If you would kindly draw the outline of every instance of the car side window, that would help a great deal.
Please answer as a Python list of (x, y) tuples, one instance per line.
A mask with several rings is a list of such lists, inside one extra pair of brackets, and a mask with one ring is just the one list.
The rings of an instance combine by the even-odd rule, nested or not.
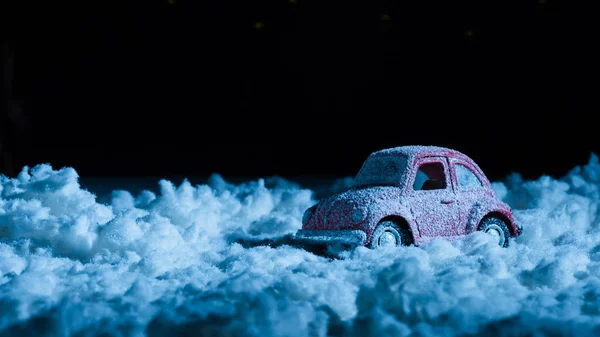
[(461, 164), (455, 164), (455, 168), (456, 174), (458, 181), (458, 186), (460, 190), (470, 190), (479, 188), (483, 187), (483, 185), (479, 178), (475, 174), (471, 169)]
[(414, 190), (427, 190), (446, 189), (446, 177), (444, 171), (444, 167), (442, 163), (438, 162), (433, 162), (431, 163), (425, 163), (420, 165), (418, 170), (416, 174), (413, 186)]

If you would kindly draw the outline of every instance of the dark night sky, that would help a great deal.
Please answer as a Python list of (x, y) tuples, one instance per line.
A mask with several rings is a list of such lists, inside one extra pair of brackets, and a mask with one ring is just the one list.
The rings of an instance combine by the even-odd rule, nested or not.
[(592, 150), (600, 154), (597, 125), (589, 120), (599, 114), (600, 83), (597, 12), (571, 1), (442, 1), (438, 2), (281, 0), (275, 1), (207, 1), (177, 0), (172, 4), (166, 1), (129, 1), (51, 2), (41, 5), (24, 4), (8, 6), (9, 43), (16, 50), (13, 89), (27, 119), (25, 132), (16, 132), (4, 121), (4, 142), (10, 145), (15, 168), (49, 161), (54, 167), (74, 166), (82, 176), (202, 176), (216, 171), (226, 176), (353, 175), (369, 152), (388, 147), (412, 144), (429, 144), (453, 147), (472, 157), (492, 179), (499, 179), (515, 170), (533, 179), (542, 174), (561, 175), (574, 166), (586, 162)]

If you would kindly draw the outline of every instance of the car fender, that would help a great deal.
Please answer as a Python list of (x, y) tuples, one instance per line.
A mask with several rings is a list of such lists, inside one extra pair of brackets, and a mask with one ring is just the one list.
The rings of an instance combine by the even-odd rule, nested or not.
[(418, 227), (415, 222), (409, 208), (403, 205), (396, 200), (387, 200), (373, 203), (369, 205), (369, 213), (368, 220), (366, 221), (364, 229), (367, 235), (367, 241), (369, 241), (372, 234), (379, 223), (386, 218), (395, 217), (403, 218), (407, 223), (411, 232), (412, 232), (414, 241), (416, 242), (420, 239), (420, 234), (418, 230)]
[(491, 202), (478, 202), (474, 204), (470, 211), (469, 216), (466, 223), (465, 234), (471, 233), (477, 230), (477, 228), (484, 217), (492, 213), (498, 213), (503, 215), (508, 221), (507, 225), (510, 227), (514, 227), (514, 220), (511, 213), (509, 206), (501, 202)]

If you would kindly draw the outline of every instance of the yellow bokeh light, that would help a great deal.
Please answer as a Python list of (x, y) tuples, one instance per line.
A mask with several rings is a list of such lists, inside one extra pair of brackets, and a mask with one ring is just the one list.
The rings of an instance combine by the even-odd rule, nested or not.
[(176, 2), (176, 0), (168, 0), (168, 2), (170, 5), (174, 5)]
[(390, 15), (386, 14), (382, 14), (380, 18), (381, 18), (381, 20), (385, 21), (389, 21), (391, 19)]
[(474, 34), (474, 32), (472, 30), (468, 29), (466, 31), (465, 29), (464, 35), (468, 37), (472, 37)]
[(257, 22), (254, 24), (254, 28), (257, 29), (262, 29), (264, 26), (265, 25), (261, 22)]
[(297, 2), (297, 0), (289, 0), (287, 1), (291, 4), (296, 4)]

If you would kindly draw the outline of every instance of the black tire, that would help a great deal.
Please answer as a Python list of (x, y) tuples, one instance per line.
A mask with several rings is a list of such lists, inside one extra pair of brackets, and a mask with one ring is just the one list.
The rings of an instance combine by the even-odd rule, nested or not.
[(508, 247), (509, 243), (510, 233), (506, 224), (502, 219), (495, 217), (485, 217), (481, 222), (479, 226), (478, 230), (483, 232), (498, 236), (498, 245), (504, 248)]
[(376, 228), (371, 237), (371, 240), (369, 244), (369, 248), (376, 249), (389, 245), (398, 247), (399, 246), (407, 246), (412, 244), (412, 239), (409, 229), (398, 226), (395, 222), (391, 221), (381, 221)]

